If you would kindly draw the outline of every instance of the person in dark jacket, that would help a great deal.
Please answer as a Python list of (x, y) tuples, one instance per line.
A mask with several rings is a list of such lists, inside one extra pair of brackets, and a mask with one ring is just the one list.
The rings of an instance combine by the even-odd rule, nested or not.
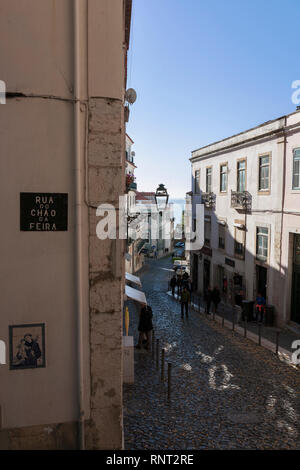
[(190, 301), (190, 294), (185, 285), (182, 290), (181, 296), (180, 301), (181, 299), (181, 317), (183, 320), (184, 316), (184, 311), (185, 309), (185, 313), (187, 320), (188, 318), (188, 308)]
[(215, 286), (213, 290), (211, 295), (211, 299), (213, 303), (214, 307), (214, 312), (217, 313), (218, 305), (220, 303), (221, 299), (220, 292), (217, 286)]
[(186, 271), (183, 275), (182, 280), (182, 288), (185, 287), (186, 287), (189, 292), (191, 291), (191, 282), (189, 276), (187, 272)]
[(151, 340), (153, 327), (152, 320), (153, 315), (152, 313), (152, 309), (149, 305), (147, 306), (143, 306), (140, 313), (139, 326), (138, 324), (139, 338), (138, 345), (135, 347), (139, 349), (142, 347), (144, 338), (146, 337), (146, 343), (145, 348), (149, 350), (151, 346)]
[(175, 288), (177, 284), (176, 275), (174, 274), (171, 279), (170, 282), (170, 286), (172, 291), (172, 295), (174, 298), (175, 294)]
[(208, 314), (210, 313), (210, 308), (212, 300), (212, 291), (210, 286), (208, 286), (207, 290), (206, 290), (204, 299), (205, 301), (205, 313)]
[(177, 275), (177, 294), (179, 298), (181, 296), (182, 288), (182, 279), (181, 275)]

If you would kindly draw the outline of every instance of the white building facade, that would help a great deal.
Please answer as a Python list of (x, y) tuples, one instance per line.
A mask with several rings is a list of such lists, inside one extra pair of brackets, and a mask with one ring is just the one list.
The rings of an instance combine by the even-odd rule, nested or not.
[(254, 300), (259, 292), (265, 296), (268, 304), (274, 308), (276, 322), (279, 326), (288, 323), (299, 325), (300, 293), (300, 252), (299, 248), (300, 218), (300, 184), (299, 177), (300, 155), (300, 112), (296, 112), (194, 151), (191, 158), (192, 174), (193, 229), (197, 223), (195, 216), (195, 207), (197, 203), (205, 203), (204, 236), (205, 241), (202, 250), (190, 253), (194, 289), (203, 294), (208, 286), (218, 285), (225, 303), (240, 304), (243, 299)]

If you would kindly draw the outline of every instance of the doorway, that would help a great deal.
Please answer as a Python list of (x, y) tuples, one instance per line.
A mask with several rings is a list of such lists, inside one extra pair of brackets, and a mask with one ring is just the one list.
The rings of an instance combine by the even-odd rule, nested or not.
[(258, 296), (259, 292), (266, 300), (267, 290), (267, 268), (257, 265), (256, 268), (256, 293)]
[(292, 301), (291, 310), (291, 320), (299, 324), (300, 324), (300, 235), (294, 234), (294, 242), (293, 265), (292, 288), (292, 293), (291, 297)]

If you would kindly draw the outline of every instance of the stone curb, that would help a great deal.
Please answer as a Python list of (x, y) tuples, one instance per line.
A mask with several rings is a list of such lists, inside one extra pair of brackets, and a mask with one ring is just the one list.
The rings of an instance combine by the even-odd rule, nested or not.
[[(278, 351), (278, 356), (287, 363), (294, 368), (299, 369), (299, 366), (295, 365), (292, 361), (292, 353), (284, 348), (279, 346)], [(275, 354), (276, 348), (276, 344), (268, 340), (261, 336), (261, 346), (269, 350)], [(247, 339), (249, 339), (258, 345), (258, 335), (248, 330), (247, 331)], [(244, 329), (237, 324), (236, 323), (234, 331), (244, 337)], [(224, 319), (224, 326), (232, 331), (232, 322)], [(215, 322), (222, 324), (223, 318), (217, 314), (215, 314)], [(199, 306), (191, 302), (191, 306), (195, 312), (199, 313), (199, 307)], [(168, 295), (177, 300), (179, 296), (177, 294), (173, 297), (171, 291), (168, 291), (167, 294)], [(205, 312), (204, 307), (200, 307), (200, 311), (203, 315)]]

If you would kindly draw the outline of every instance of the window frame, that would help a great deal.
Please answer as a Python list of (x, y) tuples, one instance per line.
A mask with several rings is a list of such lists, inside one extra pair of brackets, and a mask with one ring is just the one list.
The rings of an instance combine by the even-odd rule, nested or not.
[[(256, 225), (255, 230), (255, 255), (256, 261), (261, 263), (264, 264), (268, 264), (269, 260), (270, 252), (270, 227), (265, 225)], [(260, 236), (266, 238), (267, 238), (267, 247), (266, 245), (267, 252), (267, 256), (265, 257), (261, 255), (258, 254), (258, 246), (259, 248), (258, 237)], [(257, 232), (261, 229), (262, 229), (267, 230), (267, 235), (262, 233)], [(263, 248), (264, 250), (264, 245)]]
[[(295, 147), (297, 148), (293, 148), (292, 168), (292, 191), (298, 192), (299, 190), (300, 192), (300, 147)], [(299, 158), (297, 161), (299, 162), (298, 175), (298, 187), (295, 187), (294, 184), (294, 168), (295, 158), (295, 154), (298, 150), (299, 152)]]
[[(258, 155), (258, 187), (257, 192), (258, 190), (259, 195), (269, 195), (271, 192), (271, 173), (272, 157), (272, 153), (270, 152), (265, 152), (267, 153), (262, 153)], [(269, 158), (268, 169), (269, 167), (268, 184), (268, 188), (264, 189), (262, 189), (260, 184), (261, 182), (261, 169), (262, 167), (260, 162), (263, 157), (267, 157)]]
[[(219, 166), (219, 193), (224, 195), (227, 194), (228, 190), (228, 162), (221, 162)], [(224, 190), (222, 190), (222, 175), (225, 173), (222, 173), (222, 167), (226, 167), (226, 189)]]
[[(211, 216), (209, 216), (205, 215), (204, 222), (204, 245), (207, 247), (211, 247), (211, 241), (212, 231)], [(209, 224), (210, 228), (209, 239), (205, 238), (206, 232), (205, 227), (206, 229), (207, 224)], [(209, 243), (206, 243), (207, 239)], [(205, 220), (205, 218), (208, 219), (210, 220)]]
[[(213, 168), (212, 166), (208, 166), (207, 168), (206, 166), (206, 193), (211, 193), (212, 191), (213, 183), (212, 179), (213, 175)], [(208, 190), (208, 170), (212, 171), (210, 173), (210, 190)]]
[[(235, 226), (234, 227), (234, 257), (238, 259), (244, 260), (245, 259), (246, 245), (246, 230), (244, 229), (239, 228)], [(241, 231), (243, 234), (243, 244), (240, 243), (236, 241), (237, 237), (237, 230)], [(236, 246), (238, 245), (242, 245), (243, 246), (243, 250), (242, 253), (241, 253), (236, 250)], [(246, 223), (244, 221), (236, 220), (233, 222), (236, 224), (242, 224)]]
[[(238, 159), (236, 165), (236, 185), (237, 191), (238, 193), (243, 192), (245, 192), (247, 189), (247, 158), (245, 157)], [(241, 191), (240, 192), (239, 185), (239, 170), (238, 168), (240, 163), (243, 163), (241, 162), (245, 162), (245, 170), (244, 168), (245, 174), (245, 186), (243, 190)]]
[[(201, 174), (200, 169), (196, 169), (198, 170), (195, 170), (194, 175), (194, 194), (200, 195), (199, 194), (201, 193), (200, 188), (200, 180)], [(198, 191), (197, 188), (197, 180), (196, 176), (197, 172), (199, 173), (198, 186)]]
[[(222, 224), (218, 222), (218, 246), (219, 250), (226, 251), (226, 223), (224, 220), (225, 224)], [(220, 227), (222, 227), (224, 231), (224, 246), (220, 245), (220, 239), (223, 237), (220, 237)]]

